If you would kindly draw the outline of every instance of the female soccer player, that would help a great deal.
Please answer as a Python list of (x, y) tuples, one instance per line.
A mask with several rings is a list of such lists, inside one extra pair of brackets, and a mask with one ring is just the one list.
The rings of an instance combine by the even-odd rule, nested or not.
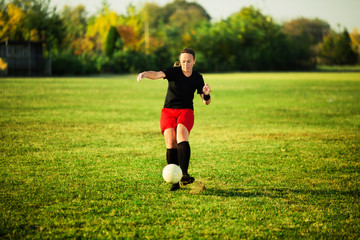
[[(164, 136), (167, 151), (166, 156), (168, 164), (175, 164), (179, 165), (183, 172), (183, 176), (180, 182), (183, 186), (192, 183), (196, 180), (188, 174), (188, 170), (190, 158), (190, 154), (189, 135), (194, 123), (193, 101), (195, 89), (200, 95), (205, 105), (209, 105), (211, 101), (210, 94), (211, 90), (209, 85), (204, 83), (202, 75), (196, 72), (193, 68), (196, 61), (195, 52), (189, 48), (182, 50), (179, 58), (180, 62), (180, 66), (170, 67), (162, 71), (146, 71), (139, 74), (136, 81), (140, 82), (144, 77), (153, 80), (163, 78), (168, 80), (168, 88), (163, 110), (162, 108), (160, 123), (161, 131)], [(180, 189), (180, 183), (171, 185), (170, 191), (174, 191)]]

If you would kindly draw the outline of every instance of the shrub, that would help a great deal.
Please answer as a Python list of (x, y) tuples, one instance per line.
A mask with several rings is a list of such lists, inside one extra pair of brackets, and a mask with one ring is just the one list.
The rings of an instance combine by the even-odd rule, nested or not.
[(52, 58), (52, 71), (53, 75), (76, 75), (81, 74), (83, 73), (82, 69), (82, 65), (81, 61), (77, 57), (73, 55), (68, 51), (64, 51), (56, 55), (55, 54)]

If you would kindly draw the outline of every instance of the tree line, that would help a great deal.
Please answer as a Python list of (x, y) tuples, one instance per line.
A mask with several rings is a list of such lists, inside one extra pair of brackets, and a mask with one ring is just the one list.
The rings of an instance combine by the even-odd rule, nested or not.
[(176, 0), (163, 6), (153, 3), (146, 3), (139, 7), (129, 5), (125, 14), (117, 14), (105, 0), (96, 13), (89, 16), (84, 5), (73, 7), (65, 6), (60, 10), (50, 7), (50, 0), (0, 0), (0, 41), (28, 41), (43, 42), (45, 55), (51, 53), (46, 50), (51, 48), (53, 74), (70, 74), (117, 73), (133, 73), (148, 69), (162, 69), (177, 60), (179, 51), (185, 47), (192, 47), (197, 53), (197, 69), (203, 72), (303, 70), (314, 69), (319, 64), (353, 65), (360, 63), (360, 33), (355, 29), (350, 33), (345, 29), (339, 32), (333, 30), (327, 22), (317, 18), (313, 19), (299, 18), (279, 24), (270, 16), (265, 15), (253, 6), (245, 7), (226, 18), (219, 21), (213, 21), (203, 6), (197, 3), (184, 0)]

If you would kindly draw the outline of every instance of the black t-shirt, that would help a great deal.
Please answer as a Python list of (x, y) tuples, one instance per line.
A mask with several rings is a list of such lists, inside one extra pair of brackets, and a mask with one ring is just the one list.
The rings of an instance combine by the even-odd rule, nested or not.
[(170, 67), (163, 71), (166, 75), (164, 79), (168, 79), (168, 87), (167, 94), (165, 99), (164, 108), (181, 109), (193, 109), (193, 105), (194, 93), (196, 89), (198, 94), (203, 94), (202, 89), (204, 85), (204, 81), (202, 75), (193, 70), (191, 77), (186, 77), (183, 73), (181, 67)]

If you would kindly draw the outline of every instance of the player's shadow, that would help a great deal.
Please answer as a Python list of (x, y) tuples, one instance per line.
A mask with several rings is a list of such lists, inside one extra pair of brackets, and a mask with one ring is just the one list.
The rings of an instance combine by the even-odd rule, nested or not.
[(262, 197), (279, 198), (283, 197), (282, 194), (274, 194), (273, 192), (265, 191), (258, 191), (246, 189), (237, 188), (235, 189), (223, 189), (207, 188), (205, 192), (204, 191), (204, 195), (212, 195), (224, 197), (234, 197), (253, 198)]
[(297, 194), (306, 195), (310, 195), (314, 196), (315, 195), (327, 197), (325, 196), (351, 196), (356, 198), (360, 197), (360, 190), (353, 190), (345, 191), (330, 189), (321, 190), (307, 189), (300, 190), (296, 189), (280, 188), (268, 188), (263, 190), (261, 189), (245, 189), (243, 188), (223, 189), (207, 188), (203, 195), (213, 195), (225, 197), (234, 197), (255, 198), (259, 197), (278, 198), (286, 198), (290, 197), (289, 195)]

